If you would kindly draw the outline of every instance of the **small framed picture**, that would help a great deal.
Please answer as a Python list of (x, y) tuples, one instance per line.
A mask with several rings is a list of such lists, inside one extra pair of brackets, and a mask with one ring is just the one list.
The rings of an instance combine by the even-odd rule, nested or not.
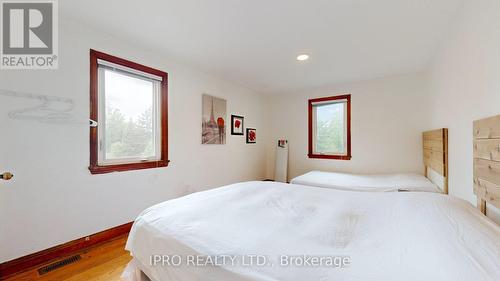
[(235, 115), (231, 115), (231, 135), (244, 135), (244, 126), (243, 121), (244, 123), (244, 117)]
[(251, 128), (247, 128), (246, 131), (246, 143), (256, 143), (256, 129)]

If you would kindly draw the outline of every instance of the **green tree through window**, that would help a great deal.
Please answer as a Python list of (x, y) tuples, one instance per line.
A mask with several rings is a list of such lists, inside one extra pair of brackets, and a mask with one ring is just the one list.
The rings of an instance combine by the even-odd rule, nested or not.
[(108, 158), (115, 158), (149, 157), (154, 155), (154, 151), (152, 109), (150, 108), (145, 111), (135, 120), (131, 118), (127, 121), (119, 109), (113, 108), (108, 108), (106, 111), (106, 152)]

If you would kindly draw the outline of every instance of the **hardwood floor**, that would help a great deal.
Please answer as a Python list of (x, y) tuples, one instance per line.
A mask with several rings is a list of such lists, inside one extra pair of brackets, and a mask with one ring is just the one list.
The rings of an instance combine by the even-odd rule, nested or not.
[(48, 273), (41, 275), (38, 274), (38, 268), (23, 272), (6, 279), (8, 281), (20, 280), (25, 281), (31, 280), (56, 281), (116, 281), (121, 280), (121, 275), (128, 262), (132, 259), (128, 252), (124, 250), (127, 237), (126, 235), (116, 239), (85, 250), (79, 253), (82, 258), (76, 262), (57, 269)]

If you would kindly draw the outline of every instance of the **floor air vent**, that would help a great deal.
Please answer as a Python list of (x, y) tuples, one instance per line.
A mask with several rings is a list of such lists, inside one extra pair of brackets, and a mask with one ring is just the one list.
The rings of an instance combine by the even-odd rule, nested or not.
[(76, 255), (67, 258), (48, 265), (38, 269), (39, 276), (50, 272), (57, 269), (76, 262), (82, 259), (80, 255)]

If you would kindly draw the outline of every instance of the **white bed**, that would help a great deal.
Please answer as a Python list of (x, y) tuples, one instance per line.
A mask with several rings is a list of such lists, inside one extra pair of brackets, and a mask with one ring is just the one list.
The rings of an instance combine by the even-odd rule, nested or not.
[(425, 176), (407, 173), (395, 174), (380, 174), (370, 175), (328, 172), (318, 171), (312, 171), (292, 179), (289, 183), (304, 185), (344, 190), (361, 191), (380, 191), (382, 192), (407, 191), (442, 192), (439, 186), (435, 184)]
[[(135, 221), (126, 246), (135, 259), (130, 268), (143, 271), (154, 281), (184, 281), (207, 280), (219, 281), (268, 280), (327, 281), (332, 280), (387, 281), (414, 280), (467, 281), (498, 280), (500, 273), (500, 228), (464, 201), (440, 194), (421, 192), (355, 192), (270, 182), (246, 182), (197, 193), (162, 203), (145, 210)], [(191, 255), (264, 255), (270, 263), (265, 266), (222, 265), (211, 267), (187, 266), (185, 262), (178, 266), (151, 266), (151, 255), (177, 255), (184, 257)], [(345, 268), (321, 267), (280, 266), (281, 255), (337, 256), (350, 257), (351, 264)]]
[(422, 142), (423, 160), (425, 175), (403, 173), (395, 174), (376, 174), (370, 175), (313, 171), (297, 177), (291, 180), (290, 183), (335, 189), (357, 191), (380, 191), (384, 192), (397, 191), (413, 191), (434, 192), (448, 194), (448, 129), (443, 128), (435, 130), (423, 132), (422, 137)]

